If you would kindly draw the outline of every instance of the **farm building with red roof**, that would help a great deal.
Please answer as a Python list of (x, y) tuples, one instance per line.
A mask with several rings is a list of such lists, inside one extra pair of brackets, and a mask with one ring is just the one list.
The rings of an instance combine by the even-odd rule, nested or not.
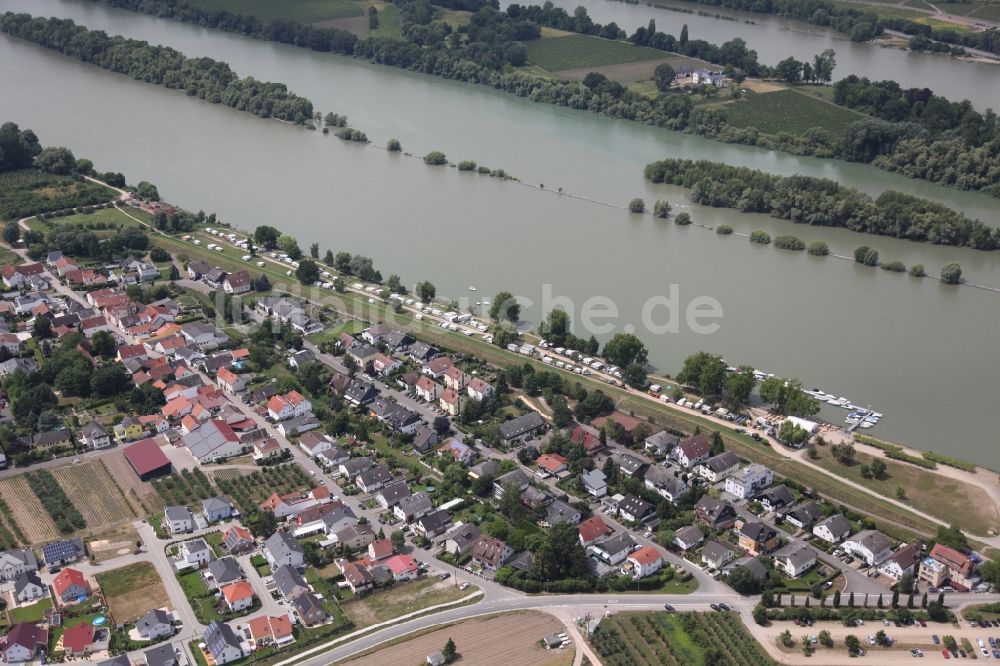
[(141, 480), (145, 481), (171, 473), (171, 463), (154, 439), (148, 438), (135, 443), (127, 447), (124, 451), (125, 458)]

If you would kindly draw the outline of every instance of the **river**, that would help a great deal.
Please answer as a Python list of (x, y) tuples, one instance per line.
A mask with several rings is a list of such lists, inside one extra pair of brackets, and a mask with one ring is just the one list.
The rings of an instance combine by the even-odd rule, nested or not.
[[(533, 301), (524, 317), (537, 323), (545, 289), (571, 299), (578, 316), (588, 297), (606, 296), (618, 307), (617, 331), (639, 323), (644, 302), (677, 289), (681, 312), (699, 295), (717, 300), (724, 314), (717, 332), (702, 335), (683, 324), (677, 334), (655, 334), (638, 326), (655, 365), (674, 373), (686, 355), (701, 348), (724, 354), (730, 363), (748, 363), (875, 407), (888, 416), (872, 433), (992, 465), (990, 449), (998, 356), (993, 352), (1000, 294), (965, 287), (955, 288), (838, 261), (752, 246), (743, 237), (720, 237), (696, 226), (684, 227), (512, 183), (440, 168), (188, 98), (182, 94), (130, 80), (0, 34), (0, 118), (34, 128), (46, 145), (65, 145), (95, 161), (99, 170), (123, 170), (131, 183), (144, 179), (156, 183), (164, 197), (191, 209), (205, 209), (244, 229), (271, 223), (308, 243), (369, 254), (384, 273), (398, 272), (408, 284), (429, 278), (444, 296), (467, 297), (470, 284), (484, 297), (504, 288)], [(635, 196), (668, 199), (702, 225), (732, 224), (740, 233), (760, 229), (828, 241), (835, 252), (849, 255), (860, 243), (875, 246), (885, 259), (924, 263), (930, 273), (955, 258), (971, 280), (1000, 287), (997, 255), (865, 236), (841, 230), (803, 227), (765, 217), (691, 205), (681, 189), (646, 184), (640, 172), (646, 162), (665, 156), (701, 157), (781, 172), (828, 176), (873, 193), (892, 188), (927, 196), (993, 222), (999, 216), (1000, 200), (910, 180), (860, 165), (796, 157), (742, 146), (730, 146), (690, 136), (539, 104), (486, 89), (81, 3), (51, 0), (27, 3), (1, 0), (0, 9), (35, 7), (35, 12), (74, 18), (89, 26), (171, 45), (188, 53), (225, 59), (241, 74), (282, 81), (326, 110), (345, 113), (379, 145), (394, 136), (416, 155), (438, 148), (455, 160), (472, 159), (507, 169), (527, 182), (621, 204)]]
[[(690, 38), (721, 44), (736, 37), (744, 38), (749, 48), (757, 50), (759, 62), (772, 66), (790, 56), (807, 61), (827, 48), (835, 49), (837, 63), (834, 80), (853, 74), (877, 80), (890, 79), (897, 81), (904, 87), (928, 87), (951, 100), (969, 99), (980, 111), (1000, 106), (1000, 64), (965, 62), (951, 56), (921, 53), (851, 41), (844, 35), (830, 29), (778, 16), (725, 9), (675, 0), (658, 0), (657, 5), (633, 4), (610, 0), (553, 0), (553, 4), (571, 13), (579, 5), (585, 6), (590, 16), (598, 23), (615, 22), (629, 33), (655, 19), (658, 30), (678, 36), (684, 23), (688, 25)], [(673, 11), (669, 7), (688, 10), (710, 12), (712, 17)], [(736, 22), (715, 18), (714, 14), (734, 17)]]

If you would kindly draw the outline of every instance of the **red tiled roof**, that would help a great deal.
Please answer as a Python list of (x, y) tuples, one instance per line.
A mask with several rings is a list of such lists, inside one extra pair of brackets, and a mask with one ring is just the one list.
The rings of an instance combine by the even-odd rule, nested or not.
[(581, 539), (586, 542), (592, 542), (604, 535), (608, 534), (611, 530), (599, 516), (595, 515), (579, 524), (578, 529)]
[(84, 652), (94, 641), (94, 628), (90, 623), (85, 622), (65, 630), (63, 634), (63, 644), (65, 649), (74, 654), (78, 654)]
[(537, 465), (554, 474), (559, 468), (568, 464), (568, 459), (559, 454), (542, 454), (536, 461)]
[(398, 554), (389, 558), (385, 561), (385, 565), (396, 575), (409, 571), (413, 571), (417, 569), (417, 565), (415, 561), (411, 556), (404, 554)]
[(85, 578), (81, 572), (72, 568), (65, 568), (59, 573), (53, 581), (52, 585), (57, 594), (61, 596), (71, 585), (76, 584), (85, 588), (87, 587)]
[(651, 546), (643, 546), (643, 547), (631, 554), (629, 558), (644, 566), (648, 566), (651, 565), (662, 558), (659, 552)]
[(125, 448), (124, 455), (137, 474), (141, 476), (170, 465), (170, 462), (154, 439), (149, 438), (140, 441)]
[(935, 544), (930, 553), (930, 557), (954, 570), (960, 571), (965, 575), (971, 572), (972, 564), (969, 557), (952, 548), (942, 544)]
[(231, 605), (236, 602), (253, 597), (253, 590), (249, 583), (245, 580), (229, 584), (223, 587), (221, 591), (227, 602)]

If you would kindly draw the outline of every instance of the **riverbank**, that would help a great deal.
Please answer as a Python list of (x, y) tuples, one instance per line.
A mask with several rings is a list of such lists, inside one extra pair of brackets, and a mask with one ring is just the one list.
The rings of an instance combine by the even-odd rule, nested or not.
[[(720, 429), (727, 445), (739, 454), (771, 466), (777, 472), (793, 478), (840, 503), (925, 535), (932, 534), (937, 525), (946, 523), (944, 519), (924, 519), (903, 502), (882, 497), (858, 484), (854, 484), (797, 456), (769, 439), (765, 446), (729, 429), (730, 425), (720, 419), (688, 414), (675, 407), (666, 406), (647, 395), (630, 389), (612, 387), (602, 382), (600, 378), (588, 378), (552, 368), (536, 360), (498, 348), (476, 339), (415, 319), (413, 308), (403, 307), (404, 313), (393, 312), (389, 305), (373, 295), (367, 283), (360, 287), (348, 287), (348, 293), (332, 295), (317, 289), (307, 289), (310, 300), (335, 309), (342, 314), (369, 322), (388, 321), (416, 334), (422, 339), (446, 348), (469, 353), (501, 366), (529, 362), (538, 367), (553, 371), (586, 385), (591, 389), (600, 388), (619, 402), (619, 409), (642, 414), (647, 411), (656, 423), (674, 424), (690, 432), (694, 427)], [(151, 229), (154, 242), (178, 256), (203, 259), (228, 270), (244, 269), (247, 264), (238, 258), (239, 248), (226, 246), (223, 253), (210, 252), (206, 248)], [(284, 265), (269, 257), (264, 258), (268, 266), (263, 272), (277, 289), (301, 292), (302, 287), (285, 276)]]

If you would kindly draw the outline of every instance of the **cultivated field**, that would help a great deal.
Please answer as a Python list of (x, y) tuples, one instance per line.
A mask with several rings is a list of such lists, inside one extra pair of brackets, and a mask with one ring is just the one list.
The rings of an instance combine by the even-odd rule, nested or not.
[(422, 664), (428, 654), (441, 650), (449, 638), (453, 640), (463, 663), (479, 666), (559, 666), (571, 664), (573, 652), (569, 650), (546, 650), (538, 644), (545, 635), (563, 630), (563, 624), (551, 616), (535, 612), (521, 612), (473, 619), (419, 636), (343, 663), (362, 664)]
[(839, 138), (850, 124), (865, 117), (863, 114), (836, 106), (791, 90), (782, 90), (777, 92), (757, 93), (725, 105), (724, 109), (729, 123), (737, 127), (754, 127), (767, 134), (772, 134), (782, 131), (799, 135), (814, 127), (824, 128), (833, 138)]
[[(677, 72), (688, 71), (705, 67), (712, 66), (706, 62), (678, 55), (672, 55), (654, 60), (590, 67), (558, 71), (559, 77), (582, 81), (588, 73), (593, 72), (602, 74), (612, 80), (627, 84), (642, 81), (651, 81), (656, 67), (662, 63), (667, 63)], [(666, 52), (658, 52), (663, 56)]]
[(582, 35), (572, 35), (564, 37), (544, 38), (525, 42), (530, 62), (550, 71), (574, 70), (584, 68), (664, 59), (666, 52), (644, 47), (639, 47), (623, 42)]
[(154, 489), (151, 483), (141, 481), (132, 469), (126, 460), (122, 449), (118, 449), (112, 453), (102, 457), (102, 461), (110, 474), (131, 502), (138, 504), (137, 509), (144, 515), (161, 512), (165, 503)]
[(629, 612), (616, 614), (602, 620), (590, 641), (606, 666), (770, 666), (773, 662), (744, 628), (737, 615), (726, 613), (689, 613), (672, 615), (662, 612)]
[(137, 516), (131, 505), (102, 462), (98, 460), (75, 465), (68, 465), (54, 469), (53, 474), (68, 496), (72, 498), (75, 506), (83, 514), (89, 529), (98, 529), (133, 519)]
[(310, 23), (362, 15), (362, 3), (355, 0), (193, 0), (192, 5), (208, 9), (226, 11), (236, 14), (254, 16), (263, 21), (282, 20)]
[(282, 494), (298, 491), (307, 491), (313, 489), (314, 483), (301, 467), (295, 464), (287, 464), (273, 467), (264, 467), (257, 471), (246, 474), (240, 470), (223, 469), (213, 473), (213, 480), (220, 491), (231, 499), (244, 514), (256, 507), (259, 503), (275, 492)]
[(24, 475), (20, 475), (0, 481), (0, 494), (10, 509), (13, 518), (29, 543), (36, 544), (58, 538), (60, 534), (54, 523), (30, 487)]
[(169, 598), (162, 582), (153, 565), (148, 562), (139, 562), (95, 575), (96, 579), (108, 602), (110, 610), (116, 622), (121, 623), (132, 622), (154, 608), (170, 607)]

